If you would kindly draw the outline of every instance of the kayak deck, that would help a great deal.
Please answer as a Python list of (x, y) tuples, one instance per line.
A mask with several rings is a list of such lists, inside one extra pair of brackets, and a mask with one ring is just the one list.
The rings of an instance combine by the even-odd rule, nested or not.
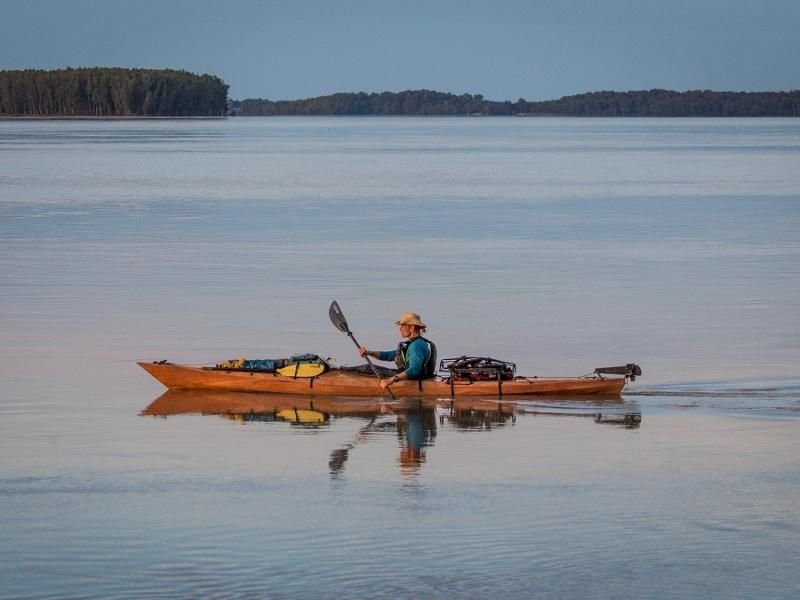
[[(381, 397), (387, 393), (379, 387), (377, 379), (369, 376), (333, 369), (315, 377), (305, 378), (295, 378), (272, 372), (232, 369), (207, 368), (163, 362), (155, 363), (138, 362), (139, 366), (169, 389), (181, 390), (192, 389), (347, 397)], [(495, 381), (456, 381), (451, 384), (448, 380), (437, 378), (420, 381), (400, 381), (390, 387), (395, 396), (409, 398), (445, 398), (465, 396), (548, 395), (560, 394), (575, 395), (591, 394), (596, 395), (619, 396), (626, 382), (626, 377), (604, 377), (595, 375), (583, 377), (549, 378), (545, 377), (516, 377), (510, 380)]]

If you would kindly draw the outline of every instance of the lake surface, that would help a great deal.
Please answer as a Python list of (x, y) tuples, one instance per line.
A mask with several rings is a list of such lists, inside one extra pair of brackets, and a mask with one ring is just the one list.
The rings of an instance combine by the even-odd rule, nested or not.
[[(800, 549), (800, 367), (800, 121), (791, 119), (243, 118), (214, 121), (0, 121), (0, 597), (89, 597), (452, 598), (533, 596), (567, 598), (796, 598), (800, 592), (796, 564)], [(513, 361), (525, 375), (583, 375), (597, 367), (637, 362), (645, 372), (618, 401), (530, 399), (518, 405), (414, 406), (381, 401), (291, 414), (262, 397), (171, 395), (134, 364), (137, 359), (209, 364), (233, 357), (266, 358), (313, 351), (345, 365), (358, 363), (352, 343), (328, 322), (327, 308), (337, 298), (360, 342), (377, 350), (397, 344), (394, 322), (404, 310), (420, 312), (442, 357), (476, 353)]]

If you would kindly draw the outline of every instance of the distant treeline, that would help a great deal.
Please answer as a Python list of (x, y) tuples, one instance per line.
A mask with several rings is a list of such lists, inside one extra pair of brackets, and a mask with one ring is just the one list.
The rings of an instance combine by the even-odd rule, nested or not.
[(227, 103), (228, 86), (217, 77), (174, 70), (107, 68), (69, 68), (61, 70), (32, 70), (0, 71), (0, 116), (81, 116), (104, 117), (149, 116), (220, 116), (228, 114), (247, 116), (308, 115), (551, 115), (577, 116), (742, 117), (757, 116), (800, 117), (800, 91), (780, 92), (720, 92), (704, 90), (680, 92), (659, 89), (623, 92), (604, 91), (564, 97), (557, 100), (530, 102), (521, 98), (515, 102), (486, 100), (482, 95), (465, 94), (459, 95), (428, 90), (374, 93), (342, 93), (301, 100), (274, 101), (263, 99), (249, 99)]
[(597, 92), (565, 97), (558, 100), (528, 103), (528, 112), (538, 114), (552, 114), (582, 116), (724, 117), (800, 117), (800, 91), (780, 92), (718, 92), (709, 90), (680, 92), (657, 89), (648, 91), (610, 92)]
[(170, 117), (175, 116), (221, 116), (226, 114), (228, 86), (219, 78), (209, 75), (196, 75), (185, 71), (112, 68), (68, 68), (61, 70), (30, 70), (0, 71), (0, 115), (11, 116), (123, 117), (134, 116)]
[(374, 93), (341, 93), (303, 100), (277, 101), (262, 99), (249, 99), (231, 102), (231, 114), (245, 116), (318, 115), (556, 115), (572, 116), (747, 117), (753, 116), (800, 117), (800, 91), (782, 92), (733, 92), (693, 91), (681, 92), (656, 89), (647, 91), (614, 92), (608, 91), (569, 96), (550, 101), (529, 102), (521, 98), (517, 102), (485, 100), (482, 95), (457, 95), (427, 90)]
[(341, 93), (303, 100), (273, 101), (262, 99), (250, 99), (232, 102), (231, 109), (232, 114), (247, 116), (308, 115), (451, 115), (492, 114), (505, 115), (512, 114), (509, 103), (487, 101), (480, 95), (463, 94), (457, 95), (427, 90), (416, 90), (396, 93), (389, 92), (377, 93)]

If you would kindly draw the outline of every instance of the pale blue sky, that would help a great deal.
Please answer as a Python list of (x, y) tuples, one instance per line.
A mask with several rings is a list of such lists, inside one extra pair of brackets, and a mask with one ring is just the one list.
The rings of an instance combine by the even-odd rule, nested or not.
[(86, 66), (164, 67), (216, 74), (229, 84), (231, 98), (262, 97), (274, 99), (302, 98), (342, 91), (395, 91), (424, 88), (460, 93), (479, 93), (490, 99), (548, 99), (586, 91), (644, 89), (787, 90), (800, 88), (800, 0), (499, 0), (404, 0), (388, 2), (377, 0), (282, 1), (230, 0), (0, 0), (0, 69), (47, 68)]

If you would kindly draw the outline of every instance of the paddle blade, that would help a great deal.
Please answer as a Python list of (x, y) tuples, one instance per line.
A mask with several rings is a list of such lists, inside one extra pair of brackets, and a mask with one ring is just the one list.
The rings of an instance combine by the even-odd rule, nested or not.
[(329, 311), (329, 317), (334, 326), (341, 331), (349, 334), (350, 332), (348, 324), (337, 302), (333, 301), (330, 306)]

